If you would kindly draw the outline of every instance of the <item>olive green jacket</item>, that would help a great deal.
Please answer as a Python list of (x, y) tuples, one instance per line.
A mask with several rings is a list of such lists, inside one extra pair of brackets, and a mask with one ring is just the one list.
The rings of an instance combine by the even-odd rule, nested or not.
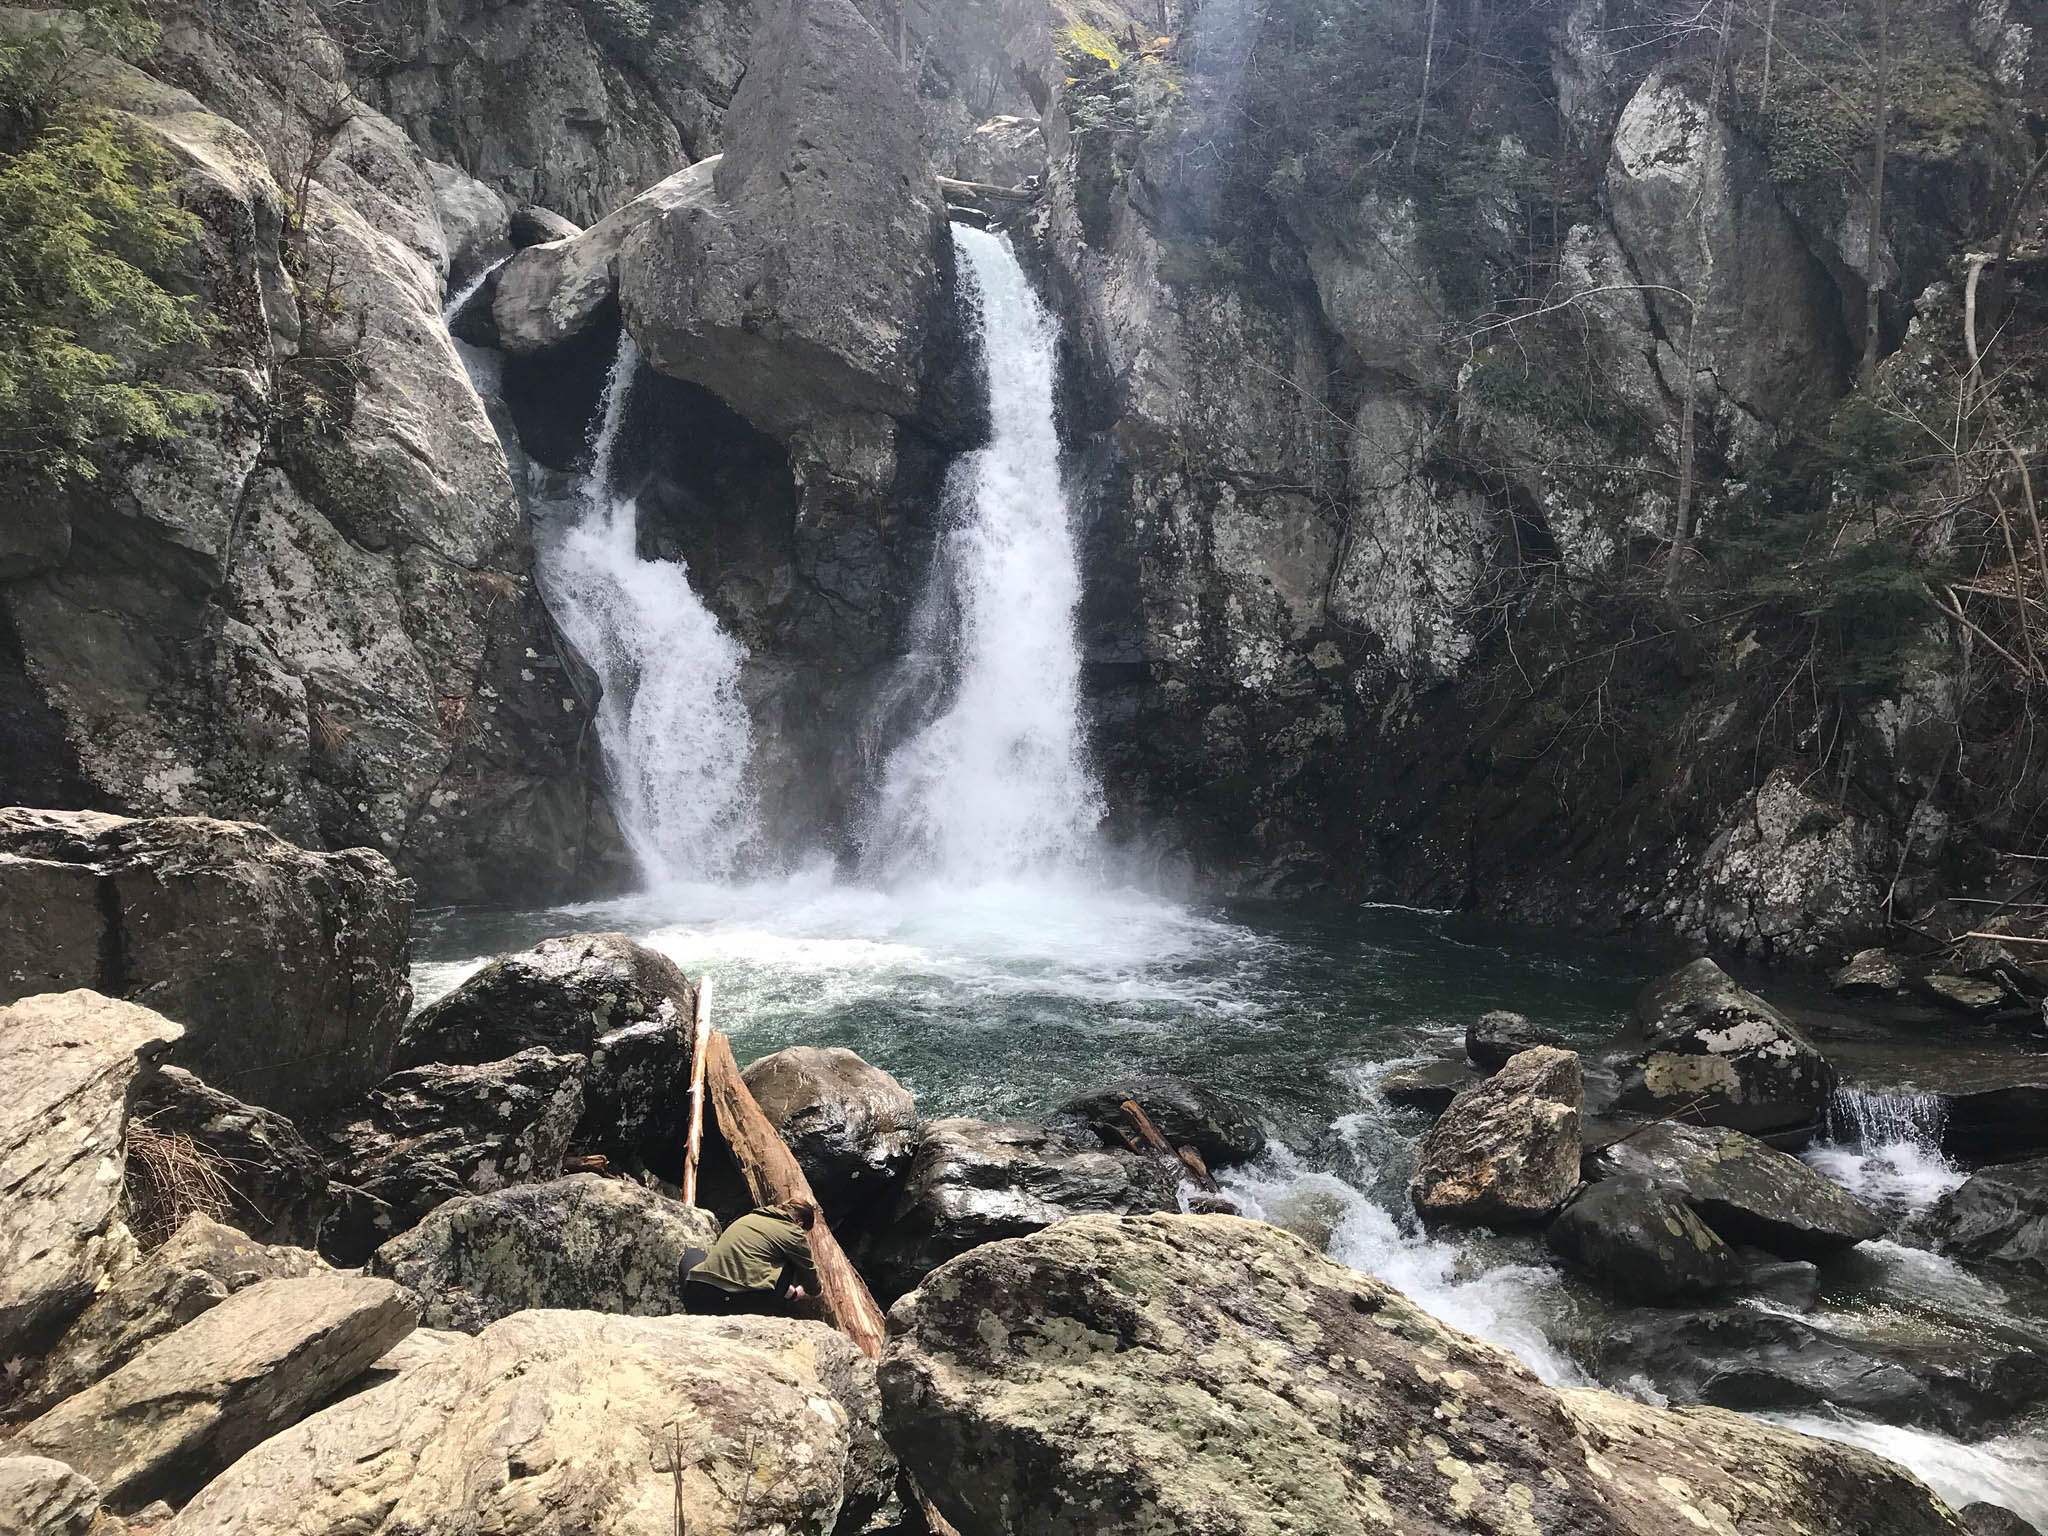
[(778, 1292), (791, 1283), (815, 1290), (816, 1278), (807, 1235), (785, 1206), (765, 1206), (735, 1220), (725, 1229), (705, 1260), (689, 1273), (692, 1280), (706, 1282), (728, 1292)]

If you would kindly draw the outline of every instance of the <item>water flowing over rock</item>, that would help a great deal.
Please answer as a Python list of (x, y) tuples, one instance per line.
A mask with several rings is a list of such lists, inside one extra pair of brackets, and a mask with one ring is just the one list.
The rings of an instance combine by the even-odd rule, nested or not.
[(15, 1536), (88, 1536), (99, 1515), (99, 1495), (95, 1484), (63, 1464), (44, 1456), (0, 1455), (0, 1528)]
[(145, 1008), (82, 990), (29, 997), (0, 1010), (0, 1138), (0, 1315), (0, 1360), (47, 1342), (85, 1306), (109, 1274), (132, 1258), (135, 1244), (121, 1214), (123, 1138), (131, 1085), (183, 1034), (180, 1026)]
[(1991, 1167), (1975, 1172), (1966, 1182), (1908, 1223), (1903, 1237), (1953, 1257), (2010, 1271), (2040, 1281), (2048, 1281), (2048, 1158)]
[(184, 1499), (249, 1450), (328, 1401), (416, 1325), (417, 1306), (401, 1288), (385, 1280), (335, 1274), (264, 1281), (239, 1292), (153, 1345), (108, 1377), (20, 1429), (15, 1444), (65, 1461), (98, 1483), (109, 1508), (130, 1512), (158, 1498)]
[(1743, 1277), (1743, 1267), (1727, 1244), (1675, 1193), (1641, 1178), (1622, 1177), (1590, 1185), (1568, 1204), (1547, 1229), (1546, 1241), (1567, 1264), (1624, 1300), (1654, 1304), (1700, 1297), (1732, 1289)]
[(751, 1062), (743, 1074), (747, 1087), (797, 1159), (831, 1214), (835, 1203), (885, 1197), (904, 1174), (916, 1149), (920, 1123), (913, 1096), (893, 1077), (846, 1049), (794, 1046)]
[(472, 1333), (516, 1312), (542, 1307), (640, 1316), (683, 1312), (681, 1262), (689, 1248), (709, 1249), (720, 1233), (714, 1215), (626, 1181), (582, 1175), (450, 1201), (432, 1210), (418, 1226), (384, 1244), (370, 1260), (369, 1272), (394, 1279), (421, 1298), (423, 1325)]
[(1680, 1536), (1711, 1528), (1757, 1536), (1800, 1528), (1816, 1536), (1956, 1536), (1954, 1519), (1918, 1481), (1880, 1458), (1710, 1410), (1663, 1411), (1596, 1391), (1554, 1391), (1505, 1354), (1438, 1323), (1381, 1282), (1327, 1260), (1275, 1228), (1223, 1217), (1084, 1218), (956, 1258), (895, 1309), (880, 1378), (892, 1443), (963, 1536), (1108, 1533), (1140, 1526), (1159, 1532), (1393, 1529)]
[(1199, 1084), (1176, 1078), (1146, 1076), (1121, 1079), (1065, 1102), (1054, 1111), (1052, 1124), (1063, 1129), (1070, 1122), (1097, 1132), (1111, 1145), (1125, 1145), (1136, 1129), (1121, 1105), (1127, 1100), (1136, 1102), (1169, 1145), (1193, 1148), (1210, 1167), (1226, 1167), (1250, 1162), (1266, 1149), (1266, 1130), (1232, 1099)]
[(1539, 1046), (1517, 1055), (1492, 1077), (1460, 1094), (1433, 1126), (1418, 1153), (1409, 1188), (1414, 1207), (1428, 1220), (1487, 1225), (1508, 1225), (1540, 1221), (1558, 1208), (1580, 1182), (1581, 1071), (1575, 1053)]
[(216, 1084), (283, 1111), (327, 1106), (381, 1079), (411, 997), (407, 968), (412, 892), (381, 855), (365, 850), (320, 854), (305, 852), (259, 826), (194, 818), (131, 820), (106, 815), (13, 809), (0, 816), (0, 998), (85, 985), (144, 1003), (186, 1026), (174, 1058)]
[(581, 1312), (533, 1311), (509, 1318), (392, 1381), (329, 1409), (260, 1447), (206, 1488), (169, 1527), (168, 1536), (268, 1536), (282, 1528), (317, 1536), (372, 1530), (486, 1528), (511, 1536), (641, 1536), (676, 1524), (678, 1450), (683, 1529), (749, 1536), (859, 1532), (887, 1494), (894, 1469), (880, 1438), (873, 1368), (844, 1337), (818, 1323), (761, 1319), (624, 1318)]

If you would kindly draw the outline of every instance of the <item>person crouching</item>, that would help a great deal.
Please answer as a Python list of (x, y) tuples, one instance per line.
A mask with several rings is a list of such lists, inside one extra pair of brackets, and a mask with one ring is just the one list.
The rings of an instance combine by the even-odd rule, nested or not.
[(817, 1206), (802, 1199), (759, 1207), (729, 1224), (707, 1256), (686, 1275), (685, 1306), (689, 1314), (710, 1315), (796, 1313), (818, 1286), (808, 1235), (817, 1220)]

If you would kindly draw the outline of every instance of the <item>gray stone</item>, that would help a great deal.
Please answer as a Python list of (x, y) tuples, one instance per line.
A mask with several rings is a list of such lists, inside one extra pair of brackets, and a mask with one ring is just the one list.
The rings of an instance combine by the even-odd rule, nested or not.
[(99, 1516), (99, 1491), (92, 1482), (61, 1462), (41, 1456), (0, 1455), (0, 1530), (11, 1536), (88, 1536)]
[(370, 1260), (369, 1272), (395, 1279), (421, 1298), (424, 1325), (472, 1333), (515, 1312), (542, 1307), (643, 1316), (682, 1312), (681, 1262), (689, 1248), (709, 1249), (721, 1230), (715, 1216), (628, 1181), (581, 1175), (448, 1201), (427, 1215), (418, 1226), (384, 1244)]
[(743, 1075), (750, 1092), (787, 1143), (829, 1211), (837, 1204), (886, 1197), (906, 1172), (917, 1144), (919, 1121), (913, 1096), (895, 1078), (846, 1049), (798, 1046), (775, 1052), (748, 1065)]
[(1962, 1506), (1956, 1512), (1959, 1519), (1972, 1536), (2041, 1536), (2037, 1527), (2009, 1509), (1985, 1502), (1974, 1502)]
[(314, 1246), (331, 1204), (329, 1174), (325, 1161), (291, 1121), (273, 1111), (250, 1105), (210, 1087), (185, 1069), (166, 1065), (139, 1086), (132, 1105), (133, 1115), (159, 1133), (186, 1137), (219, 1166), (232, 1197), (222, 1219), (262, 1243)]
[(574, 239), (584, 231), (582, 226), (547, 207), (526, 203), (511, 213), (509, 228), (511, 242), (517, 248), (523, 250), (534, 246)]
[(2013, 1001), (2006, 987), (1995, 981), (1973, 976), (1953, 974), (1945, 971), (1933, 971), (1916, 978), (1915, 989), (1948, 1011), (1975, 1017), (1989, 1016)]
[(1624, 1301), (1657, 1304), (1698, 1298), (1734, 1288), (1744, 1277), (1744, 1267), (1721, 1237), (1705, 1224), (1679, 1194), (1640, 1178), (1624, 1177), (1589, 1185), (1563, 1209), (1546, 1231), (1547, 1244), (1571, 1268)]
[(1142, 1529), (1160, 1536), (1385, 1530), (1696, 1536), (1703, 1520), (1742, 1534), (1802, 1530), (1810, 1536), (1957, 1536), (1952, 1516), (1916, 1479), (1882, 1458), (1712, 1410), (1662, 1410), (1600, 1392), (1549, 1389), (1504, 1352), (1441, 1325), (1381, 1281), (1334, 1262), (1273, 1227), (1226, 1217), (1087, 1217), (962, 1255), (894, 1309), (880, 1377), (891, 1443), (961, 1536), (1080, 1536)]
[(1908, 973), (1897, 956), (1880, 947), (1860, 950), (1832, 974), (1829, 984), (1838, 995), (1850, 998), (1890, 998), (1904, 992), (1910, 983)]
[[(65, 986), (91, 986), (144, 1004), (178, 1020), (186, 1029), (173, 1055), (179, 1063), (253, 1101), (286, 1111), (330, 1104), (381, 1079), (409, 1002), (410, 886), (375, 852), (310, 853), (255, 825), (183, 817), (131, 820), (94, 813), (0, 809), (0, 888), (22, 879), (32, 892), (31, 903), (11, 907), (26, 918), (36, 910), (59, 936)], [(56, 959), (26, 960), (18, 949), (0, 959), (0, 972), (28, 971), (46, 981)], [(0, 928), (0, 943), (36, 948), (32, 925)], [(96, 952), (88, 957), (80, 936), (94, 932)]]
[[(818, 1323), (757, 1318), (636, 1318), (535, 1310), (503, 1320), (440, 1355), (275, 1437), (212, 1482), (172, 1523), (169, 1536), (270, 1536), (281, 1529), (317, 1536), (373, 1531), (487, 1529), (503, 1536), (639, 1536), (681, 1528), (749, 1536), (860, 1530), (888, 1493), (894, 1468), (878, 1432), (879, 1407), (872, 1366), (843, 1336)], [(680, 1448), (681, 1516), (673, 1467)]]
[(121, 1214), (123, 1138), (128, 1099), (137, 1075), (181, 1037), (182, 1027), (145, 1008), (83, 990), (25, 998), (0, 1011), (0, 1187), (0, 1361), (45, 1344), (83, 1309), (108, 1276), (131, 1258), (135, 1244)]
[(386, 1280), (330, 1273), (263, 1281), (233, 1295), (143, 1351), (116, 1372), (19, 1429), (16, 1445), (65, 1461), (99, 1484), (106, 1505), (117, 1512), (133, 1510), (158, 1498), (185, 1499), (252, 1448), (324, 1404), (414, 1328), (417, 1306), (405, 1290)]
[(1484, 1071), (1496, 1071), (1522, 1050), (1538, 1046), (1563, 1046), (1566, 1038), (1557, 1031), (1535, 1024), (1524, 1016), (1510, 1011), (1496, 1010), (1481, 1015), (1468, 1026), (1466, 1034), (1466, 1053), (1469, 1060)]
[(2037, 1281), (2048, 1282), (2048, 1158), (1983, 1168), (1908, 1222), (1901, 1236), (1909, 1241), (1962, 1260), (2004, 1269)]
[(1562, 1205), (1579, 1183), (1582, 1079), (1576, 1054), (1545, 1046), (1516, 1054), (1496, 1075), (1460, 1094), (1430, 1130), (1418, 1152), (1408, 1191), (1416, 1210), (1428, 1221), (1499, 1226), (1540, 1222)]
[(1250, 1162), (1266, 1148), (1266, 1131), (1238, 1104), (1219, 1092), (1185, 1079), (1156, 1076), (1123, 1078), (1063, 1103), (1054, 1113), (1052, 1124), (1063, 1129), (1070, 1124), (1088, 1128), (1113, 1145), (1125, 1145), (1136, 1129), (1121, 1106), (1125, 1100), (1135, 1101), (1170, 1145), (1193, 1148), (1211, 1168)]
[(1443, 1060), (1395, 1069), (1381, 1076), (1377, 1084), (1379, 1091), (1390, 1103), (1439, 1113), (1448, 1108), (1458, 1094), (1482, 1081), (1482, 1074), (1466, 1062)]
[(947, 173), (962, 180), (1015, 188), (1035, 177), (1042, 178), (1047, 168), (1047, 148), (1037, 120), (1027, 117), (1006, 115), (991, 118), (976, 126), (956, 150)]
[(1589, 1155), (1586, 1165), (1590, 1177), (1638, 1176), (1681, 1195), (1715, 1231), (1732, 1242), (1750, 1244), (1789, 1258), (1820, 1258), (1883, 1234), (1883, 1221), (1869, 1207), (1797, 1158), (1774, 1149), (1752, 1137), (1728, 1129), (1668, 1123), (1653, 1124)]
[(510, 212), (503, 198), (490, 187), (456, 167), (433, 160), (427, 167), (432, 183), (433, 203), (447, 254), (447, 287), (449, 291), (511, 255)]

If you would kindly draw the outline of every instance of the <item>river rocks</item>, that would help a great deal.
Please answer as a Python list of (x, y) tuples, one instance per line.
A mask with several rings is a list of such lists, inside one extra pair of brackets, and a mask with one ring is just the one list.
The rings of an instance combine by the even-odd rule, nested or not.
[(1745, 1534), (1801, 1529), (1813, 1536), (1955, 1536), (1951, 1517), (1917, 1480), (1880, 1458), (1708, 1410), (1663, 1411), (1598, 1392), (1554, 1392), (1502, 1352), (1440, 1325), (1382, 1282), (1328, 1260), (1277, 1229), (1233, 1218), (1127, 1218), (1088, 1217), (958, 1257), (894, 1310), (880, 1378), (891, 1441), (961, 1536), (1084, 1536), (1142, 1527), (1163, 1536), (1228, 1528), (1252, 1536), (1374, 1529), (1613, 1533), (1618, 1536), (1692, 1536), (1705, 1518)]
[(99, 1492), (92, 1482), (59, 1461), (39, 1456), (0, 1455), (0, 1530), (11, 1536), (88, 1536), (99, 1515)]
[(421, 1321), (428, 1327), (476, 1333), (488, 1324), (531, 1307), (658, 1316), (682, 1310), (680, 1263), (689, 1248), (709, 1249), (720, 1232), (716, 1217), (628, 1181), (581, 1175), (448, 1201), (427, 1215), (419, 1225), (384, 1244), (370, 1260), (369, 1272), (394, 1279), (422, 1298)]
[(1877, 1214), (1835, 1183), (1797, 1159), (1736, 1131), (1666, 1122), (1647, 1126), (1593, 1153), (1586, 1162), (1589, 1176), (1635, 1175), (1680, 1194), (1715, 1231), (1733, 1243), (1752, 1244), (1787, 1258), (1821, 1258), (1882, 1234), (1885, 1226)]
[(162, 1246), (116, 1276), (95, 1298), (52, 1349), (16, 1408), (24, 1414), (37, 1412), (96, 1383), (129, 1362), (146, 1347), (214, 1307), (235, 1292), (265, 1280), (299, 1278), (327, 1268), (316, 1254), (301, 1248), (267, 1246), (195, 1212)]
[(1956, 1512), (1959, 1519), (1972, 1536), (2039, 1536), (2038, 1528), (2010, 1510), (1989, 1503), (1977, 1502), (1961, 1506)]
[(1836, 995), (1853, 999), (1886, 999), (1898, 996), (1906, 990), (1911, 977), (1899, 957), (1881, 948), (1869, 948), (1857, 952), (1831, 975), (1830, 984)]
[(582, 1108), (585, 1057), (552, 1053), (537, 1047), (502, 1061), (475, 1066), (427, 1066), (396, 1074), (327, 1134), (351, 1188), (349, 1199), (323, 1231), (322, 1250), (341, 1264), (362, 1263), (370, 1251), (448, 1199), (557, 1177)]
[(145, 1008), (83, 990), (25, 998), (0, 1013), (0, 1232), (0, 1361), (47, 1342), (83, 1308), (110, 1273), (131, 1257), (135, 1243), (121, 1215), (123, 1136), (129, 1096), (136, 1077), (181, 1037), (182, 1027)]
[(1767, 1002), (1735, 984), (1712, 960), (1702, 958), (1649, 984), (1634, 1005), (1641, 1041), (1627, 1044), (1615, 1110), (1654, 1116), (1682, 1113), (1684, 1118), (1801, 1144), (1823, 1119), (1836, 1082), (1834, 1069), (1794, 1025)]
[(1495, 1010), (1481, 1015), (1468, 1026), (1466, 1036), (1466, 1055), (1474, 1065), (1488, 1072), (1497, 1071), (1520, 1051), (1539, 1046), (1563, 1046), (1566, 1039), (1559, 1032), (1534, 1023), (1522, 1015), (1504, 1010)]
[(1547, 1243), (1571, 1268), (1626, 1301), (1656, 1304), (1697, 1298), (1733, 1288), (1744, 1276), (1743, 1266), (1725, 1242), (1697, 1216), (1679, 1195), (1639, 1177), (1622, 1177), (1590, 1185), (1568, 1204), (1546, 1230)]
[(1034, 1231), (1082, 1212), (1122, 1213), (1173, 1210), (1177, 1203), (1173, 1183), (1152, 1160), (1079, 1143), (1038, 1125), (951, 1118), (928, 1122), (892, 1216), (872, 1234), (859, 1263), (876, 1295), (889, 1300), (912, 1288), (936, 1265), (979, 1244)]
[[(284, 1111), (331, 1102), (381, 1079), (411, 996), (408, 979), (411, 891), (373, 851), (309, 854), (258, 826), (185, 817), (129, 820), (90, 812), (0, 810), (0, 886), (18, 893), (0, 900), (20, 917), (0, 927), (0, 974), (28, 971), (37, 991), (87, 985), (144, 1003), (187, 1027), (174, 1057), (211, 1081)], [(42, 928), (58, 933), (64, 974), (57, 978), (37, 936)]]
[(1067, 1101), (1054, 1112), (1053, 1124), (1086, 1126), (1117, 1146), (1136, 1133), (1132, 1120), (1120, 1107), (1125, 1100), (1136, 1101), (1164, 1139), (1174, 1147), (1191, 1147), (1213, 1168), (1250, 1162), (1266, 1148), (1266, 1130), (1233, 1100), (1204, 1086), (1179, 1078), (1147, 1076), (1122, 1079)]
[(751, 1062), (743, 1074), (748, 1089), (789, 1147), (829, 1210), (839, 1203), (883, 1195), (904, 1175), (916, 1147), (919, 1121), (913, 1096), (892, 1076), (845, 1049), (796, 1046)]
[(1377, 1088), (1390, 1103), (1437, 1113), (1447, 1108), (1458, 1094), (1482, 1081), (1482, 1074), (1466, 1062), (1443, 1060), (1395, 1069), (1379, 1077)]
[(1984, 1168), (1909, 1221), (1902, 1234), (1905, 1239), (1958, 1259), (2005, 1269), (2037, 1281), (2048, 1282), (2048, 1158)]
[(1946, 1094), (1942, 1139), (1944, 1150), (1972, 1161), (2000, 1162), (2026, 1158), (2048, 1150), (2048, 1071), (2037, 1060), (2020, 1059), (2000, 1073), (2021, 1080), (1990, 1087), (1972, 1087)]
[(281, 1529), (317, 1536), (366, 1531), (486, 1529), (508, 1536), (636, 1536), (673, 1530), (679, 1521), (672, 1458), (681, 1441), (681, 1528), (746, 1536), (860, 1530), (887, 1492), (892, 1469), (880, 1439), (873, 1369), (846, 1338), (818, 1323), (764, 1319), (626, 1318), (578, 1312), (518, 1313), (394, 1380), (329, 1409), (261, 1446), (208, 1486), (168, 1528), (172, 1536), (269, 1536)]
[(327, 1164), (291, 1121), (276, 1112), (248, 1104), (210, 1087), (190, 1072), (166, 1064), (139, 1086), (133, 1100), (132, 1114), (160, 1134), (188, 1137), (197, 1149), (223, 1167), (233, 1198), (223, 1219), (260, 1242), (313, 1246), (331, 1205)]
[(1428, 1221), (1501, 1226), (1541, 1221), (1565, 1201), (1579, 1182), (1581, 1073), (1575, 1053), (1540, 1046), (1517, 1055), (1493, 1077), (1459, 1095), (1431, 1129), (1418, 1152), (1408, 1191), (1415, 1208)]
[(145, 1350), (111, 1375), (20, 1429), (14, 1444), (64, 1461), (98, 1483), (107, 1506), (117, 1511), (134, 1510), (158, 1498), (183, 1500), (247, 1451), (330, 1399), (416, 1325), (416, 1305), (403, 1289), (386, 1280), (318, 1273), (297, 1279), (272, 1279), (244, 1289)]

